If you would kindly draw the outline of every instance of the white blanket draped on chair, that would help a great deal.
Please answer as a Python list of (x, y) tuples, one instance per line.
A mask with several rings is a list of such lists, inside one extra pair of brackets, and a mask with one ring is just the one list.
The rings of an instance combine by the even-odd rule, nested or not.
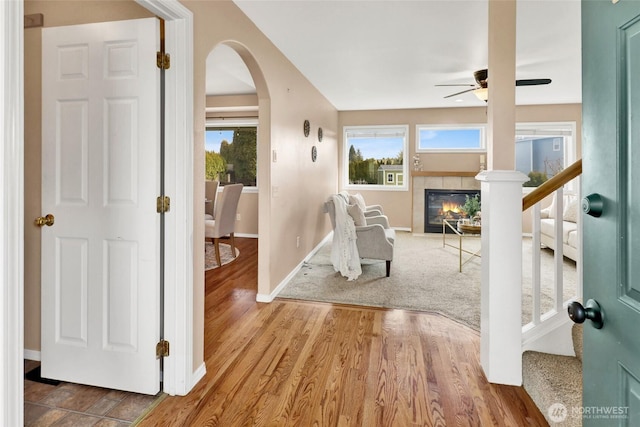
[(331, 196), (335, 209), (335, 226), (331, 251), (331, 259), (334, 269), (349, 280), (356, 280), (362, 273), (359, 254), (356, 242), (357, 237), (353, 218), (347, 213), (347, 203), (343, 197), (338, 195)]

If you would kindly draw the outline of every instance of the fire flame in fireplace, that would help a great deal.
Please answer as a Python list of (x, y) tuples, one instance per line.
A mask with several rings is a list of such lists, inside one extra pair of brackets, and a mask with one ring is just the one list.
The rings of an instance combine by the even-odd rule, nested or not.
[(453, 202), (445, 201), (442, 204), (442, 214), (449, 212), (458, 214), (461, 213), (461, 206), (458, 204)]

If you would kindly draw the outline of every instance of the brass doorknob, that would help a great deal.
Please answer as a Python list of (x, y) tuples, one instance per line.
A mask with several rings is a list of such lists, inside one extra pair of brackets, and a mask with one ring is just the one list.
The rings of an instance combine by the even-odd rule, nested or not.
[(48, 214), (44, 217), (39, 217), (35, 219), (35, 225), (40, 226), (38, 227), (48, 226), (52, 226), (54, 223), (55, 218), (52, 214)]

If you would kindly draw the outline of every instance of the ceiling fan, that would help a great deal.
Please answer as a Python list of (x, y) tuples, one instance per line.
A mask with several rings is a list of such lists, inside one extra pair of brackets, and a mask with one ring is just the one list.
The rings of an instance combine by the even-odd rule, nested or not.
[[(448, 98), (469, 92), (473, 92), (480, 99), (486, 102), (488, 98), (488, 69), (482, 69), (474, 72), (474, 77), (476, 81), (476, 84), (449, 84), (435, 85), (438, 86), (466, 86), (471, 88), (445, 96), (444, 98)], [(520, 79), (515, 81), (515, 86), (522, 86), (545, 85), (551, 83), (551, 79), (546, 78), (542, 79)]]

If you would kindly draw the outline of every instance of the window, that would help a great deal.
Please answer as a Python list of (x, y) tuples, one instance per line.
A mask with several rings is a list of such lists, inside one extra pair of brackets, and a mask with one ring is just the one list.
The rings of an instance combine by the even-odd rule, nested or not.
[(368, 189), (407, 190), (403, 178), (407, 173), (407, 166), (403, 159), (408, 151), (407, 142), (408, 126), (372, 126), (344, 127), (344, 167), (346, 188), (366, 187)]
[(218, 180), (221, 186), (234, 183), (241, 183), (248, 187), (256, 187), (257, 167), (257, 123), (253, 122), (248, 124), (244, 123), (236, 126), (221, 125), (211, 122), (207, 124), (205, 135), (205, 147), (206, 153), (205, 180)]
[(416, 130), (417, 139), (416, 152), (480, 152), (485, 151), (485, 125), (479, 125), (434, 126), (430, 125), (417, 125)]
[(515, 149), (516, 161), (516, 169), (529, 177), (529, 181), (524, 184), (525, 187), (537, 187), (545, 181), (558, 173), (575, 161), (575, 123), (518, 123), (516, 127)]

